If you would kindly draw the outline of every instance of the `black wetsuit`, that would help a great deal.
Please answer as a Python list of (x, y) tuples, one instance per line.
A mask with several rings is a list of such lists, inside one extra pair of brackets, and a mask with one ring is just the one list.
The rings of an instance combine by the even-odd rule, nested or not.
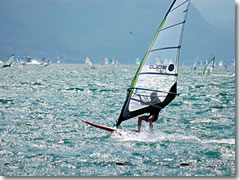
[(145, 121), (149, 122), (148, 121), (148, 118), (153, 115), (152, 123), (153, 122), (155, 122), (158, 118), (158, 116), (161, 110), (160, 108), (153, 107), (150, 111), (149, 113), (151, 114), (144, 116), (145, 117)]

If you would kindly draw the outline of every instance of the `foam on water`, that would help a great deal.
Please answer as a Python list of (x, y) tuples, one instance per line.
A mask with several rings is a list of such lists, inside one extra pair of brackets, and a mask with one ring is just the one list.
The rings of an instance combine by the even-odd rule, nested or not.
[(176, 133), (177, 134), (172, 134), (162, 133), (156, 130), (143, 129), (140, 134), (138, 133), (129, 131), (125, 131), (115, 132), (111, 135), (111, 138), (118, 141), (130, 141), (149, 142), (162, 142), (167, 141), (172, 142), (185, 141), (202, 141), (196, 137), (192, 136), (186, 136)]

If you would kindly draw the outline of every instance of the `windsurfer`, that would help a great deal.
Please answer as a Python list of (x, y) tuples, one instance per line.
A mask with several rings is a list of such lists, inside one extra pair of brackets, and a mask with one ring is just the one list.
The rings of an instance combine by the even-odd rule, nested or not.
[[(140, 132), (141, 126), (142, 121), (144, 120), (145, 122), (149, 122), (149, 128), (152, 129), (153, 127), (152, 123), (156, 121), (158, 118), (158, 116), (161, 110), (159, 107), (154, 106), (153, 105), (151, 109), (148, 113), (150, 114), (148, 115), (146, 115), (138, 117), (138, 128), (137, 132)], [(151, 93), (150, 98), (151, 100), (146, 102), (142, 101), (141, 95), (138, 95), (140, 99), (141, 104), (157, 104), (161, 102), (157, 95), (157, 94), (155, 91)]]

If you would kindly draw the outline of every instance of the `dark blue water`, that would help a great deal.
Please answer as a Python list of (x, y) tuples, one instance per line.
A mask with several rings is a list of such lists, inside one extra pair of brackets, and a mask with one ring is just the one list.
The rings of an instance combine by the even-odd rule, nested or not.
[[(217, 69), (209, 75), (203, 76), (201, 69), (194, 73), (190, 67), (181, 68), (178, 83), (180, 96), (175, 99), (171, 104), (161, 111), (159, 118), (154, 124), (153, 131), (149, 131), (148, 124), (143, 123), (143, 131), (140, 135), (122, 134), (113, 134), (87, 125), (80, 121), (80, 117), (102, 125), (114, 126), (126, 97), (126, 92), (137, 69), (136, 65), (113, 65), (105, 66), (96, 64), (96, 69), (90, 69), (85, 65), (79, 65), (54, 64), (47, 67), (36, 65), (21, 67), (14, 67), (0, 70), (0, 176), (136, 176), (235, 176), (235, 75), (234, 68), (222, 69)], [(137, 117), (122, 123), (121, 128), (131, 130), (137, 128)]]

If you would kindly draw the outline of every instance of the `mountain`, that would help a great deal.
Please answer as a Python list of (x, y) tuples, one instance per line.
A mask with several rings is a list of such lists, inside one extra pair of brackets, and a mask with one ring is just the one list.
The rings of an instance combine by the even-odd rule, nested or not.
[[(59, 55), (63, 62), (68, 63), (83, 63), (86, 56), (90, 56), (95, 63), (103, 63), (104, 57), (113, 57), (123, 64), (130, 64), (135, 63), (135, 57), (142, 58), (168, 8), (171, 3), (169, 0), (150, 0), (133, 0), (129, 1), (125, 0), (118, 1), (106, 0), (90, 0), (86, 1), (68, 0), (43, 0), (39, 1), (25, 0), (24, 1), (14, 0), (5, 1), (1, 0), (0, 13), (0, 21), (2, 24), (0, 30), (1, 37), (0, 44), (0, 59), (6, 59), (10, 54), (15, 53), (17, 57), (26, 55), (41, 59), (43, 56), (53, 58)], [(181, 58), (185, 64), (191, 64), (195, 57), (208, 58), (212, 53), (216, 53), (216, 58), (227, 58), (234, 55), (234, 40), (235, 28), (231, 27), (224, 31), (210, 24), (205, 20), (194, 6), (191, 6), (185, 28)]]
[[(235, 58), (235, 25), (233, 24), (226, 27), (226, 23), (222, 22), (222, 28), (220, 29), (221, 24), (217, 26), (208, 23), (194, 6), (191, 6), (189, 10), (187, 22), (185, 27), (183, 45), (181, 51), (181, 59), (188, 63), (193, 62), (198, 55), (201, 60), (208, 59), (212, 54), (216, 54), (216, 61)], [(232, 17), (234, 20), (234, 12)]]

